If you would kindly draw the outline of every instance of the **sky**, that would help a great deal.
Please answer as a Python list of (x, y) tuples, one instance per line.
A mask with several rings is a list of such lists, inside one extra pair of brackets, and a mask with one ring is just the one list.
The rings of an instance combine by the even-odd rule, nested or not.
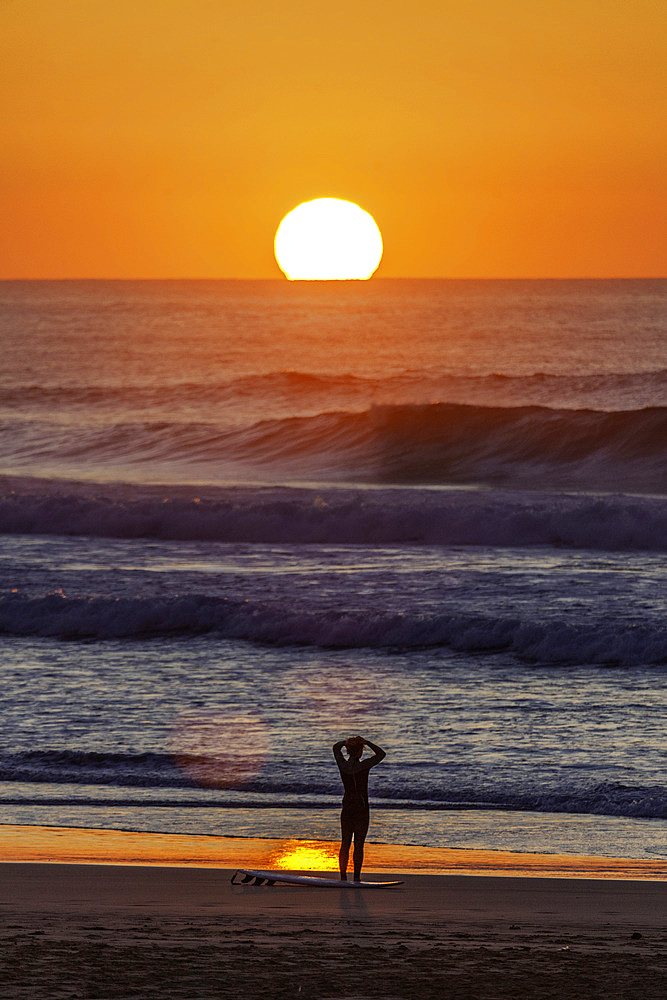
[(301, 202), (322, 196), (352, 200), (371, 213), (382, 231), (385, 250), (378, 277), (647, 277), (667, 275), (667, 7), (658, 0), (342, 0), (327, 4), (311, 0), (0, 0), (0, 278), (268, 278), (281, 276), (273, 255), (273, 234), (284, 215)]

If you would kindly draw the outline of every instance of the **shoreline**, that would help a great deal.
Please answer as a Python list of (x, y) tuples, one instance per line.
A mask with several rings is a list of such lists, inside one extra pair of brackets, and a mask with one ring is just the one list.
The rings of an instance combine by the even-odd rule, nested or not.
[[(338, 841), (254, 838), (185, 834), (150, 833), (109, 829), (7, 825), (0, 825), (0, 864), (84, 865), (224, 869), (246, 868), (300, 872), (337, 873)], [(364, 872), (447, 876), (451, 875), (663, 882), (667, 880), (667, 860), (619, 858), (581, 855), (532, 853), (458, 848), (440, 848), (366, 842)]]

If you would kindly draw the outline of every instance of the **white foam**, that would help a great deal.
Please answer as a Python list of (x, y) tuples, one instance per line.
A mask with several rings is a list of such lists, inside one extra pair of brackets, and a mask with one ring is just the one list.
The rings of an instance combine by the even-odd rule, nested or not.
[(212, 633), (219, 637), (271, 644), (339, 648), (418, 649), (441, 646), (472, 653), (509, 652), (521, 660), (541, 664), (653, 664), (667, 662), (667, 634), (664, 629), (649, 625), (632, 627), (612, 621), (589, 625), (475, 614), (419, 614), (409, 613), (294, 610), (283, 605), (265, 605), (192, 593), (186, 597), (156, 598), (70, 598), (58, 593), (29, 599), (15, 594), (0, 601), (0, 631), (7, 634), (82, 639), (139, 638)]

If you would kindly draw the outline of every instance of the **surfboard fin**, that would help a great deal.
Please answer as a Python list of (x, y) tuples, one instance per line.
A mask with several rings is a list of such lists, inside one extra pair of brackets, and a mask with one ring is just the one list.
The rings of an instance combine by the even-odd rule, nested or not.
[(230, 880), (232, 884), (242, 884), (258, 886), (265, 884), (269, 886), (275, 885), (275, 880), (270, 878), (264, 877), (242, 870), (235, 871)]

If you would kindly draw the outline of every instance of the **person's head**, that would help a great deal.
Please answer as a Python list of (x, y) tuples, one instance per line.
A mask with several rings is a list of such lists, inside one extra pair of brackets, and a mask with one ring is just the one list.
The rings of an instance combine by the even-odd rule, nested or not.
[(361, 758), (365, 741), (359, 736), (352, 736), (347, 739), (345, 745), (348, 752), (351, 758), (357, 759)]

